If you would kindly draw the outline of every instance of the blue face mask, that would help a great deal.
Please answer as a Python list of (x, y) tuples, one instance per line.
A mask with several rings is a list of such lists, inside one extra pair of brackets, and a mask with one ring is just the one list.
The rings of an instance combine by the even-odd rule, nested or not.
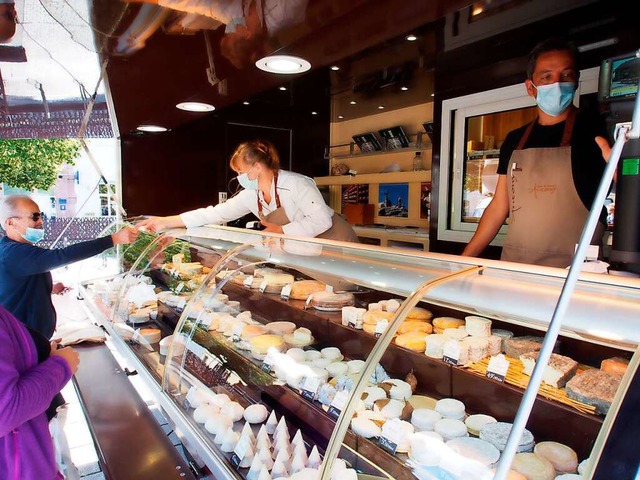
[(258, 182), (257, 178), (253, 180), (249, 180), (247, 173), (244, 173), (237, 176), (237, 179), (239, 183), (244, 189), (251, 190), (257, 190), (258, 186)]
[(40, 242), (44, 237), (44, 229), (39, 229), (30, 227), (26, 227), (26, 231), (25, 234), (21, 234), (22, 237), (29, 242), (34, 244)]
[(551, 116), (558, 116), (568, 108), (572, 103), (575, 91), (575, 86), (573, 82), (558, 82), (548, 85), (535, 86), (532, 81), (532, 84), (537, 90), (536, 102), (542, 111)]

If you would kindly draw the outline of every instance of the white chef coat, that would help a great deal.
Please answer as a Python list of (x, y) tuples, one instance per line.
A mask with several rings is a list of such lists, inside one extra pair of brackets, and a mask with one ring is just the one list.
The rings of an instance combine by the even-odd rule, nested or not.
[[(326, 204), (313, 179), (300, 174), (280, 169), (278, 173), (277, 187), (281, 205), (291, 223), (282, 226), (284, 234), (303, 237), (314, 237), (328, 230), (332, 225), (332, 218), (334, 211)], [(197, 227), (207, 224), (220, 224), (234, 220), (243, 216), (250, 212), (259, 217), (258, 204), (258, 195), (263, 207), (263, 214), (267, 215), (277, 209), (274, 183), (272, 180), (270, 192), (271, 202), (266, 204), (260, 191), (245, 189), (225, 202), (220, 204), (183, 213), (180, 217), (187, 228)]]

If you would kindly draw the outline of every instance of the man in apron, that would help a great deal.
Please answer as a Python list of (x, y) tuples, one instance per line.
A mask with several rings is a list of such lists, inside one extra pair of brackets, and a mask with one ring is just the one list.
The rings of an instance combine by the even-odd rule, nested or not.
[[(502, 260), (565, 268), (570, 264), (610, 152), (604, 125), (595, 115), (591, 117), (578, 111), (573, 105), (574, 92), (578, 84), (577, 51), (573, 45), (556, 40), (548, 40), (537, 45), (531, 53), (525, 84), (528, 94), (536, 99), (538, 118), (533, 122), (509, 133), (501, 146), (498, 172), (499, 176), (494, 197), (482, 216), (476, 232), (462, 255), (479, 256), (508, 218), (508, 231), (501, 257)], [(605, 226), (604, 213), (592, 242), (600, 245)]]

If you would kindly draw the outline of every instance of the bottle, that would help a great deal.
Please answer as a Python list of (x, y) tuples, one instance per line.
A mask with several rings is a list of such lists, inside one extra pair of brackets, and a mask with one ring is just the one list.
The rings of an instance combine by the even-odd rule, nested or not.
[(413, 171), (419, 171), (423, 170), (421, 152), (416, 152), (414, 157), (413, 160)]

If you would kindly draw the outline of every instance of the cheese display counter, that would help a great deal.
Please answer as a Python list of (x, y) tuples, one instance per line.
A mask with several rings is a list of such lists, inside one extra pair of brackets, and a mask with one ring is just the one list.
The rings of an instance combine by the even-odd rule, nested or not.
[[(492, 479), (566, 275), (566, 271), (459, 257), (312, 240), (299, 240), (222, 227), (203, 228), (168, 232), (123, 255), (126, 268), (121, 275), (85, 282), (82, 287), (89, 310), (111, 335), (113, 343), (146, 380), (191, 453), (218, 478), (262, 480), (276, 478)], [(580, 279), (563, 323), (562, 330), (509, 474), (513, 479), (606, 478), (597, 472), (611, 461), (608, 451), (614, 427), (624, 425), (623, 406), (635, 394), (640, 336), (640, 281), (585, 274)], [(620, 479), (638, 465), (626, 460), (624, 449), (615, 450)]]

